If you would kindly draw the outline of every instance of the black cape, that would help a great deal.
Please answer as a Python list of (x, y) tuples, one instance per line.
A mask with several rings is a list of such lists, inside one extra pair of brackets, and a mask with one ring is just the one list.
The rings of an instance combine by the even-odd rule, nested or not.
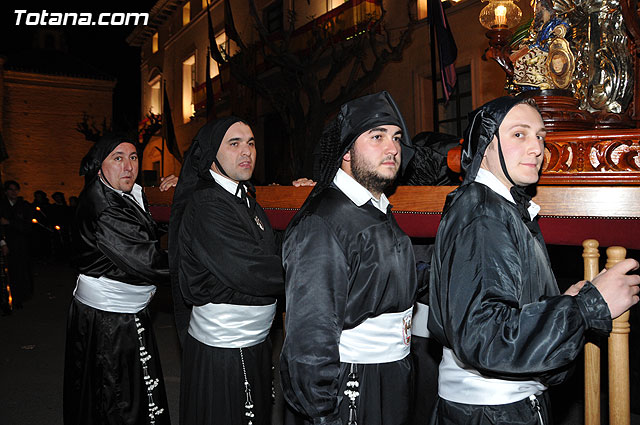
[[(200, 306), (209, 303), (221, 303), (252, 306), (273, 304), (284, 291), (284, 280), (281, 262), (272, 231), (265, 213), (251, 196), (241, 199), (218, 185), (209, 170), (228, 127), (241, 120), (236, 117), (226, 117), (207, 124), (200, 130), (186, 156), (174, 198), (170, 229), (170, 255), (174, 287), (174, 305), (186, 313), (193, 306)], [(245, 424), (250, 419), (245, 416), (246, 395), (240, 349), (211, 347), (198, 341), (187, 333), (188, 319), (186, 315), (182, 319), (176, 318), (183, 345), (181, 379), (180, 424)], [(242, 349), (247, 380), (250, 384), (253, 403), (253, 424), (269, 424), (271, 419), (272, 377), (270, 343), (268, 339), (262, 343)]]
[[(462, 148), (461, 165), (465, 177), (461, 186), (447, 196), (431, 262), (429, 331), (433, 337), (452, 350), (461, 362), (486, 376), (510, 380), (535, 379), (547, 385), (558, 384), (566, 378), (572, 363), (584, 345), (586, 330), (608, 332), (611, 328), (611, 319), (607, 305), (595, 287), (588, 282), (576, 297), (560, 295), (543, 239), (536, 220), (532, 220), (527, 211), (529, 201), (522, 187), (513, 186), (510, 191), (517, 203), (510, 202), (485, 185), (475, 182), (485, 151), (495, 136), (499, 144), (499, 127), (510, 110), (524, 100), (507, 96), (489, 102), (470, 114)], [(515, 403), (489, 406), (455, 403), (439, 398), (432, 424), (469, 423), (538, 423), (538, 410), (531, 408), (527, 399)], [(548, 423), (548, 399), (543, 393), (540, 406), (541, 417)], [(502, 170), (510, 180), (509, 174), (500, 150)]]
[[(385, 313), (400, 312), (414, 306), (417, 289), (415, 260), (410, 240), (398, 226), (389, 208), (386, 215), (377, 209), (369, 202), (359, 207), (337, 188), (331, 185), (310, 201), (298, 222), (287, 230), (283, 247), (283, 261), (286, 273), (287, 314), (285, 324), (286, 336), (281, 357), (281, 374), (285, 399), (301, 416), (316, 423), (347, 424), (349, 399), (343, 395), (351, 365), (340, 361), (338, 344), (342, 330), (354, 328), (365, 320)], [(411, 356), (391, 363), (357, 365), (360, 395), (357, 401), (358, 423), (370, 425), (407, 423), (411, 414), (412, 388)]]
[[(486, 376), (512, 380), (537, 379), (547, 385), (558, 384), (564, 380), (573, 361), (583, 348), (586, 331), (591, 329), (608, 332), (612, 324), (607, 305), (595, 287), (589, 282), (576, 297), (560, 296), (541, 234), (534, 236), (523, 222), (515, 205), (481, 183), (471, 183), (458, 188), (452, 197), (453, 201), (447, 205), (438, 232), (431, 266), (429, 331), (433, 337), (452, 350), (461, 361)], [(439, 399), (434, 423), (469, 423), (467, 416), (476, 417), (471, 423), (481, 423), (483, 406), (462, 405)], [(533, 409), (519, 409), (525, 417), (511, 417), (506, 422), (536, 419)], [(485, 415), (493, 414), (496, 421), (507, 413), (494, 405)]]
[[(94, 309), (73, 299), (68, 313), (65, 360), (64, 395), (64, 424), (115, 424), (126, 423), (149, 424), (149, 400), (141, 362), (136, 317), (145, 330), (140, 334), (143, 344), (152, 358), (147, 362), (149, 377), (158, 380), (158, 385), (153, 391), (153, 402), (165, 411), (155, 417), (155, 424), (170, 424), (164, 382), (148, 307), (136, 314), (115, 313)], [(75, 227), (76, 265), (80, 273), (95, 277), (103, 276), (133, 285), (167, 284), (169, 278), (167, 255), (160, 247), (155, 223), (147, 212), (143, 211), (137, 203), (106, 186), (95, 174), (80, 195)]]
[[(271, 228), (266, 216), (258, 204), (252, 212), (241, 199), (222, 188), (211, 178), (199, 182), (184, 212), (178, 238), (181, 253), (178, 271), (181, 292), (187, 305), (203, 305), (209, 303), (221, 303), (245, 305), (272, 305), (284, 289), (283, 271)], [(180, 416), (182, 424), (246, 423), (244, 404), (246, 399), (242, 366), (239, 349), (217, 348), (206, 345), (187, 335), (184, 343), (181, 379), (181, 403)], [(253, 424), (269, 424), (271, 417), (272, 389), (271, 346), (268, 339), (263, 343), (242, 349), (247, 378), (251, 386), (254, 409)], [(262, 228), (257, 224), (255, 216), (261, 222)]]

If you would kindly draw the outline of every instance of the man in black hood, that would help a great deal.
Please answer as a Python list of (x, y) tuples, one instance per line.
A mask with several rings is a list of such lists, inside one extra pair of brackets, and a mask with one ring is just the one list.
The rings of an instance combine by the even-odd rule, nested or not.
[(286, 336), (281, 358), (282, 381), (285, 398), (291, 407), (305, 423), (338, 425), (343, 424), (390, 425), (407, 423), (411, 414), (412, 368), (409, 355), (411, 315), (417, 292), (416, 270), (411, 241), (394, 220), (389, 202), (383, 192), (412, 158), (413, 150), (403, 119), (390, 94), (381, 92), (353, 100), (342, 106), (336, 118), (324, 129), (320, 144), (320, 176), (314, 189), (286, 231), (283, 249), (283, 260), (286, 276)]
[(155, 284), (168, 283), (169, 273), (166, 252), (161, 249), (155, 223), (152, 218), (142, 188), (135, 183), (138, 173), (138, 154), (135, 142), (122, 135), (110, 135), (99, 139), (82, 161), (80, 174), (85, 176), (85, 185), (80, 197), (74, 225), (75, 261), (79, 274), (68, 315), (65, 360), (64, 395), (64, 425), (111, 424), (170, 424), (163, 377), (148, 306), (155, 292)]
[(247, 122), (231, 116), (207, 123), (199, 131), (186, 155), (174, 196), (170, 221), (169, 244), (170, 262), (174, 286), (173, 292), (177, 326), (183, 348), (181, 377), (180, 420), (181, 425), (202, 424), (269, 424), (271, 420), (272, 388), (271, 345), (268, 337), (276, 309), (276, 296), (283, 294), (284, 280), (281, 261), (267, 216), (252, 196), (253, 188), (250, 182), (256, 159), (255, 139)]
[(525, 189), (537, 182), (542, 164), (546, 131), (541, 116), (533, 102), (513, 97), (502, 97), (488, 103), (470, 114), (463, 145), (461, 164), (465, 177), (462, 185), (448, 196), (437, 235), (431, 265), (429, 330), (443, 345), (443, 358), (439, 370), (439, 396), (432, 424), (518, 423), (523, 424), (550, 423), (547, 386), (562, 382), (585, 343), (585, 332), (590, 331), (606, 334), (611, 331), (611, 321), (637, 302), (640, 277), (625, 273), (638, 267), (636, 260), (627, 259), (601, 274), (591, 282), (579, 282), (560, 295), (536, 217), (540, 208), (534, 204)]

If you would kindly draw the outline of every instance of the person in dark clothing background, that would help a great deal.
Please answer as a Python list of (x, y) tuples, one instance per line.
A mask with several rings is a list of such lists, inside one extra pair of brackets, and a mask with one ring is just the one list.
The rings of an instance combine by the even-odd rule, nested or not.
[(288, 421), (332, 425), (345, 424), (388, 425), (408, 423), (411, 414), (412, 394), (412, 368), (409, 350), (411, 335), (411, 315), (417, 292), (416, 265), (410, 240), (394, 220), (389, 203), (383, 192), (412, 158), (413, 151), (404, 121), (394, 101), (386, 91), (352, 100), (343, 105), (337, 117), (325, 127), (320, 143), (319, 176), (317, 184), (287, 229), (283, 246), (283, 262), (286, 274), (286, 336), (281, 358), (281, 375), (285, 398), (295, 413)]
[(78, 197), (76, 196), (70, 196), (69, 199), (69, 206), (74, 212), (78, 205)]
[(271, 343), (268, 337), (276, 309), (276, 297), (284, 292), (283, 270), (274, 235), (266, 215), (253, 196), (253, 187), (250, 182), (256, 159), (255, 142), (251, 128), (241, 119), (231, 116), (207, 123), (199, 131), (186, 155), (174, 196), (170, 221), (169, 245), (177, 329), (183, 346), (181, 379), (180, 418), (181, 425), (208, 424), (267, 424), (271, 422), (272, 389)]
[(32, 225), (32, 229), (31, 253), (34, 259), (39, 260), (46, 260), (51, 255), (53, 230), (53, 224), (50, 215), (50, 209), (51, 205), (46, 193), (41, 190), (35, 190), (33, 201), (31, 207), (32, 218), (36, 220)]
[(33, 280), (29, 247), (32, 227), (32, 217), (30, 205), (19, 196), (20, 186), (15, 180), (8, 180), (4, 183), (5, 195), (0, 202), (0, 221), (6, 244), (4, 250), (9, 252), (6, 255), (8, 270), (8, 277), (12, 295), (14, 308), (22, 308), (24, 301), (28, 300), (33, 294)]
[(431, 278), (429, 288), (429, 331), (443, 346), (443, 358), (439, 368), (439, 396), (432, 424), (455, 424), (514, 423), (525, 424), (551, 423), (547, 387), (564, 381), (573, 362), (584, 346), (586, 332), (609, 333), (613, 319), (638, 302), (639, 276), (625, 273), (638, 267), (637, 260), (627, 259), (599, 275), (591, 282), (579, 282), (560, 295), (536, 217), (539, 207), (533, 203), (526, 189), (537, 182), (542, 164), (546, 131), (539, 111), (529, 100), (503, 96), (488, 103), (470, 114), (462, 151), (461, 164), (465, 176), (461, 186), (448, 195), (439, 227), (431, 263)]
[(460, 176), (451, 170), (448, 166), (447, 161), (447, 157), (450, 150), (460, 145), (460, 137), (444, 133), (426, 132), (420, 132), (412, 138), (412, 143), (415, 150), (414, 158), (408, 166), (406, 171), (398, 179), (398, 185), (428, 186), (455, 185), (460, 185)]
[(54, 203), (49, 206), (49, 217), (51, 225), (52, 235), (52, 254), (59, 260), (63, 260), (67, 258), (70, 238), (70, 228), (73, 218), (71, 209), (67, 204), (63, 192), (56, 192), (51, 195)]
[(141, 187), (135, 183), (138, 173), (138, 152), (134, 141), (122, 135), (110, 135), (102, 137), (82, 160), (80, 174), (85, 176), (85, 185), (80, 197), (74, 228), (75, 261), (79, 274), (68, 314), (65, 359), (63, 410), (65, 425), (110, 424), (139, 424), (157, 425), (170, 423), (163, 377), (148, 305), (154, 295), (157, 284), (168, 284), (169, 278), (167, 254), (160, 246), (156, 225), (150, 214), (147, 202)]

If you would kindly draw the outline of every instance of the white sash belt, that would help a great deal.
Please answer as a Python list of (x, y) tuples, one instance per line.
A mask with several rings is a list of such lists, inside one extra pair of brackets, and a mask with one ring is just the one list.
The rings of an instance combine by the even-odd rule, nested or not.
[(86, 305), (104, 311), (119, 313), (137, 313), (146, 307), (151, 300), (156, 290), (155, 285), (133, 285), (114, 280), (103, 276), (99, 278), (88, 276), (83, 274), (79, 274), (76, 287), (74, 291), (74, 295), (77, 300)]
[(267, 338), (276, 310), (276, 302), (270, 305), (256, 306), (225, 304), (216, 304), (210, 303), (200, 306), (194, 306), (192, 310), (188, 332), (197, 340), (207, 345), (220, 348), (240, 348), (249, 347), (261, 343)]
[(354, 328), (342, 331), (339, 344), (340, 361), (346, 363), (371, 364), (393, 362), (404, 358), (409, 354), (411, 338), (411, 329), (412, 307), (405, 311), (394, 313), (386, 313), (375, 317), (369, 318)]
[(517, 380), (512, 381), (482, 376), (478, 371), (467, 367), (457, 358), (451, 349), (444, 347), (442, 360), (439, 369), (439, 383), (438, 388), (439, 396), (446, 400), (459, 403), (478, 405), (496, 405), (512, 403), (525, 399), (533, 395), (539, 395), (548, 388), (538, 381), (534, 380), (521, 381)]
[(428, 320), (429, 306), (420, 302), (416, 302), (413, 312), (412, 324), (411, 333), (413, 336), (417, 336), (425, 338), (430, 338), (430, 333), (427, 326)]

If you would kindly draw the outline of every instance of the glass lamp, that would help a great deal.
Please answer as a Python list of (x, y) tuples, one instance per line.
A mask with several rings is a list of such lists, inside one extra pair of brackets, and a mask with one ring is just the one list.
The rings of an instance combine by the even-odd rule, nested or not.
[(508, 48), (509, 43), (512, 34), (511, 29), (518, 25), (522, 16), (520, 8), (511, 0), (481, 0), (489, 3), (480, 11), (479, 20), (481, 25), (487, 29), (486, 36), (489, 40), (489, 47), (482, 56), (485, 61), (488, 58), (495, 60), (506, 73), (509, 77), (513, 75), (513, 65), (510, 60)]
[(479, 18), (480, 24), (489, 30), (510, 30), (518, 25), (522, 17), (522, 13), (519, 7), (511, 0), (481, 0), (489, 3), (484, 7), (480, 13)]

